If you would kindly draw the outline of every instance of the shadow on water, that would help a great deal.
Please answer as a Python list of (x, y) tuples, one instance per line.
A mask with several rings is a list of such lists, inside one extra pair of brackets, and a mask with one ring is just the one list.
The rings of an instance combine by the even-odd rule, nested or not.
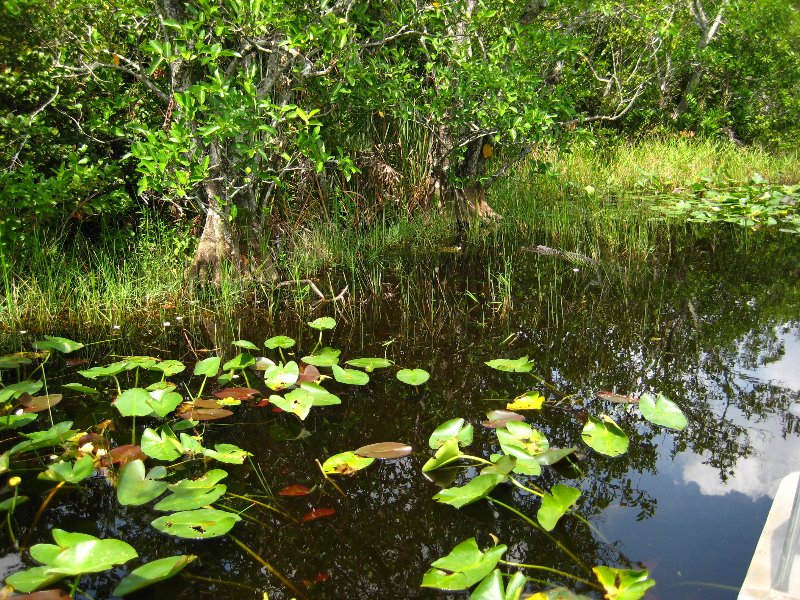
[[(426, 439), (440, 422), (460, 416), (477, 425), (472, 453), (487, 455), (498, 450), (493, 431), (478, 427), (486, 412), (527, 390), (540, 390), (550, 402), (528, 419), (557, 447), (581, 446), (581, 429), (587, 413), (611, 415), (632, 438), (629, 453), (613, 460), (585, 449), (578, 471), (546, 470), (539, 481), (545, 489), (560, 481), (582, 489), (579, 511), (594, 526), (566, 517), (553, 536), (588, 565), (647, 566), (658, 583), (652, 599), (735, 598), (780, 477), (800, 465), (800, 380), (800, 287), (798, 283), (800, 249), (795, 239), (725, 233), (679, 236), (672, 248), (642, 265), (581, 263), (573, 258), (516, 251), (505, 256), (451, 251), (394, 260), (394, 269), (375, 284), (381, 293), (374, 301), (307, 306), (313, 317), (329, 313), (339, 324), (327, 339), (346, 357), (387, 356), (399, 365), (430, 370), (432, 379), (418, 389), (400, 384), (391, 370), (375, 371), (365, 387), (327, 386), (343, 400), (341, 405), (314, 409), (301, 426), (294, 416), (254, 407), (239, 409), (230, 421), (209, 422), (205, 427), (206, 442), (227, 441), (253, 452), (253, 466), (228, 466), (230, 491), (268, 496), (291, 484), (314, 487), (310, 496), (273, 500), (296, 518), (316, 508), (334, 508), (334, 516), (296, 525), (234, 499), (221, 502), (260, 521), (240, 523), (232, 532), (313, 598), (446, 598), (447, 594), (423, 590), (418, 586), (430, 563), (470, 536), (486, 547), (492, 534), (509, 546), (508, 560), (557, 568), (582, 577), (583, 573), (552, 541), (498, 505), (484, 502), (459, 510), (432, 501), (438, 488), (419, 472), (430, 454)], [(227, 537), (193, 543), (166, 537), (148, 525), (159, 513), (147, 507), (121, 508), (104, 478), (94, 477), (79, 490), (64, 490), (43, 515), (31, 543), (50, 541), (48, 529), (57, 527), (130, 541), (145, 559), (190, 552), (201, 557), (179, 577), (133, 597), (169, 598), (206, 597), (281, 599), (292, 595)], [(111, 361), (111, 355), (146, 354), (192, 362), (215, 352), (231, 356), (235, 339), (261, 341), (280, 332), (298, 339), (298, 357), (313, 348), (317, 335), (290, 309), (276, 319), (252, 310), (236, 314), (163, 315), (164, 323), (124, 324), (121, 331), (92, 332), (101, 342), (80, 351), (93, 364)], [(323, 483), (316, 460), (382, 440), (412, 444), (415, 453), (403, 459), (378, 462), (352, 478), (336, 479), (347, 498)], [(656, 390), (677, 401), (689, 419), (689, 428), (674, 434), (636, 418), (635, 409), (596, 398), (600, 389), (628, 394)], [(53, 410), (55, 420), (71, 418), (80, 429), (114, 416), (107, 402), (68, 398)], [(483, 362), (491, 358), (530, 356), (546, 385), (527, 375), (492, 371)], [(493, 496), (533, 516), (539, 501), (516, 489), (500, 487)], [(81, 587), (96, 597), (107, 597), (122, 572), (84, 577)], [(31, 501), (14, 514), (23, 533), (39, 505)], [(81, 380), (75, 369), (62, 364), (49, 385)], [(120, 423), (111, 438), (119, 445), (129, 441), (128, 424)], [(87, 341), (69, 330), (52, 332)], [(1, 552), (12, 550), (4, 537)]]

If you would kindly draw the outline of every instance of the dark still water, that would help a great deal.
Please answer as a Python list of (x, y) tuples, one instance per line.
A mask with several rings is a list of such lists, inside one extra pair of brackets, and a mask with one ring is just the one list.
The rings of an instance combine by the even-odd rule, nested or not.
[[(341, 361), (364, 356), (386, 356), (400, 367), (421, 367), (431, 372), (430, 381), (416, 389), (395, 380), (397, 367), (374, 371), (367, 386), (346, 386), (329, 379), (323, 385), (342, 399), (342, 405), (313, 408), (306, 421), (251, 403), (233, 408), (234, 416), (205, 424), (203, 445), (231, 442), (253, 453), (251, 465), (184, 463), (175, 479), (210, 468), (225, 468), (229, 492), (260, 499), (297, 519), (318, 508), (335, 510), (328, 516), (301, 524), (232, 496), (224, 496), (215, 506), (244, 512), (254, 520), (239, 522), (231, 532), (309, 598), (442, 598), (467, 596), (421, 589), (419, 583), (431, 563), (471, 536), (485, 549), (495, 536), (508, 547), (505, 560), (552, 568), (592, 580), (579, 563), (649, 569), (657, 584), (647, 597), (661, 600), (734, 599), (743, 579), (780, 478), (800, 467), (800, 245), (795, 238), (718, 234), (689, 238), (641, 264), (627, 260), (596, 267), (520, 250), (509, 258), (453, 253), (399, 260), (401, 273), (386, 273), (380, 301), (317, 306), (306, 320), (329, 314), (338, 327), (323, 334), (324, 343), (342, 350)], [(475, 438), (467, 452), (486, 458), (499, 450), (494, 430), (481, 427), (485, 414), (524, 392), (536, 390), (548, 399), (541, 411), (527, 411), (528, 422), (545, 433), (552, 447), (579, 447), (577, 468), (550, 467), (532, 482), (547, 490), (559, 482), (582, 490), (576, 511), (584, 520), (567, 515), (548, 537), (496, 502), (484, 501), (457, 510), (431, 499), (441, 489), (421, 474), (421, 467), (433, 453), (426, 441), (438, 424), (458, 416), (475, 425)], [(200, 557), (179, 576), (130, 597), (143, 598), (292, 598), (295, 594), (228, 537), (188, 542), (157, 532), (149, 523), (162, 514), (148, 505), (124, 508), (105, 478), (99, 475), (58, 493), (42, 514), (29, 543), (51, 542), (51, 527), (126, 540), (147, 560), (188, 552)], [(230, 341), (245, 339), (263, 348), (264, 339), (281, 333), (297, 339), (296, 359), (312, 351), (318, 335), (292, 314), (275, 322), (257, 314), (194, 316), (164, 314), (170, 325), (126, 326), (97, 336), (112, 339), (74, 352), (94, 366), (119, 360), (119, 355), (145, 354), (193, 363), (211, 350), (230, 359), (235, 353)], [(415, 448), (408, 458), (376, 462), (355, 476), (334, 478), (344, 496), (323, 480), (317, 461), (373, 442), (400, 441)], [(108, 403), (117, 393), (109, 390), (96, 401), (65, 391), (53, 419), (72, 419), (81, 430), (109, 417), (116, 428), (107, 431), (112, 446), (130, 442), (130, 419), (121, 419)], [(645, 422), (634, 407), (596, 398), (598, 390), (630, 394), (660, 392), (678, 403), (690, 424), (679, 434)], [(581, 430), (588, 414), (611, 416), (631, 438), (628, 453), (615, 459), (598, 454), (581, 443)], [(50, 485), (30, 477), (22, 485), (32, 500), (15, 512), (17, 538), (23, 538)], [(516, 487), (500, 485), (491, 496), (535, 519), (540, 500)], [(527, 569), (530, 592), (559, 584), (599, 599), (603, 593), (543, 570)], [(84, 597), (106, 598), (130, 566), (82, 578)], [(498, 372), (484, 365), (486, 360), (525, 356), (534, 361), (532, 374)], [(49, 373), (51, 389), (68, 382), (90, 383), (57, 356)], [(8, 537), (3, 537), (1, 567), (11, 572), (22, 568)], [(297, 483), (314, 489), (304, 497), (276, 496), (276, 492)], [(270, 395), (258, 373), (249, 372), (249, 384)], [(7, 431), (0, 433), (0, 451), (19, 440)], [(136, 427), (155, 426), (159, 423), (139, 417)], [(478, 471), (460, 473), (459, 485)], [(186, 382), (196, 392), (200, 377)]]

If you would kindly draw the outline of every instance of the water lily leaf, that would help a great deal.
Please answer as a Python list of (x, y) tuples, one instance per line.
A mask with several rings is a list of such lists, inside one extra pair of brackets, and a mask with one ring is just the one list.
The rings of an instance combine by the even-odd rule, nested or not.
[(31, 359), (23, 355), (14, 353), (16, 354), (11, 354), (0, 356), (0, 369), (7, 368), (16, 368), (20, 366), (26, 365), (30, 365), (32, 363)]
[(202, 421), (217, 420), (231, 416), (234, 414), (232, 411), (221, 408), (199, 408), (195, 407), (190, 410), (182, 412), (178, 416), (184, 420)]
[(299, 377), (298, 381), (303, 382), (313, 382), (318, 383), (321, 379), (321, 374), (319, 370), (315, 366), (311, 365), (305, 365), (303, 370)]
[(630, 395), (625, 395), (617, 394), (612, 392), (604, 391), (600, 391), (596, 392), (597, 399), (606, 400), (614, 403), (623, 404), (636, 404), (640, 401), (638, 399)]
[(531, 360), (530, 362), (527, 355), (516, 359), (496, 359), (484, 362), (486, 365), (494, 369), (506, 372), (526, 373), (531, 371), (534, 365), (534, 364)]
[(688, 424), (688, 420), (677, 405), (672, 401), (668, 399), (660, 393), (655, 399), (652, 394), (645, 393), (640, 397), (639, 404), (639, 408), (645, 419), (657, 425), (680, 431), (686, 428)]
[(17, 506), (26, 502), (30, 499), (26, 496), (18, 495), (6, 499), (0, 502), (0, 513), (8, 512), (13, 513)]
[(552, 486), (551, 493), (547, 493), (543, 496), (541, 505), (537, 513), (537, 519), (542, 526), (547, 531), (552, 531), (558, 521), (578, 499), (581, 494), (579, 490), (570, 486), (559, 484)]
[(576, 594), (567, 588), (561, 587), (557, 587), (544, 591), (540, 591), (533, 594), (526, 598), (526, 600), (592, 600), (592, 598), (588, 596), (580, 594)]
[(159, 460), (171, 461), (181, 456), (184, 452), (184, 448), (172, 432), (165, 428), (159, 433), (150, 428), (146, 428), (142, 434), (140, 441), (142, 451), (150, 457)]
[(567, 456), (574, 453), (577, 449), (573, 447), (560, 449), (553, 448), (548, 449), (545, 453), (539, 454), (535, 457), (538, 463), (544, 466), (550, 466), (555, 464)]
[(336, 365), (332, 365), (332, 370), (335, 380), (340, 383), (352, 385), (366, 385), (369, 381), (369, 376), (365, 373), (361, 371), (353, 369), (344, 369)]
[(62, 387), (68, 389), (81, 393), (91, 395), (96, 395), (100, 392), (94, 388), (80, 384), (76, 383), (68, 383)]
[(211, 356), (196, 363), (193, 372), (194, 375), (208, 377), (216, 377), (219, 372), (221, 361), (220, 357), (216, 356)]
[(71, 576), (99, 572), (109, 569), (116, 565), (125, 563), (139, 556), (134, 548), (121, 540), (111, 539), (95, 539), (81, 541), (69, 546), (60, 553), (50, 562), (46, 565), (50, 573), (58, 573), (63, 576)]
[(436, 449), (442, 446), (452, 438), (456, 438), (460, 446), (465, 447), (472, 443), (474, 430), (472, 424), (465, 424), (464, 418), (455, 418), (447, 421), (438, 426), (431, 435), (429, 439), (429, 445), (432, 449)]
[(385, 358), (375, 358), (370, 357), (366, 358), (359, 358), (346, 361), (346, 364), (352, 366), (365, 369), (367, 373), (369, 373), (376, 369), (385, 368), (394, 364), (394, 362)]
[(383, 459), (394, 459), (408, 456), (412, 451), (412, 447), (405, 444), (394, 442), (383, 442), (366, 445), (354, 451), (355, 453), (363, 457)]
[(507, 586), (504, 584), (503, 577), (499, 569), (494, 569), (490, 574), (486, 576), (470, 595), (470, 600), (520, 600), (522, 592), (527, 581), (526, 577), (520, 572), (515, 573), (508, 582)]
[(252, 453), (244, 450), (233, 444), (222, 443), (214, 445), (214, 450), (204, 449), (203, 454), (208, 457), (227, 464), (242, 464), (247, 456), (252, 456)]
[(59, 352), (67, 354), (84, 347), (84, 344), (65, 338), (45, 335), (45, 340), (34, 342), (33, 346), (39, 350), (55, 350)]
[(326, 508), (318, 508), (312, 510), (301, 517), (302, 522), (308, 522), (316, 520), (325, 517), (330, 516), (336, 513), (336, 509)]
[(341, 404), (341, 399), (337, 396), (327, 391), (319, 384), (312, 382), (302, 382), (298, 390), (294, 390), (285, 396), (289, 397), (295, 394), (308, 394), (312, 399), (312, 406), (328, 406)]
[(517, 463), (517, 457), (501, 454), (496, 455), (492, 454), (491, 459), (494, 464), (484, 467), (479, 474), (497, 474), (508, 475), (513, 471)]
[(456, 460), (462, 456), (457, 438), (451, 437), (445, 441), (441, 447), (437, 450), (436, 454), (423, 465), (422, 472), (425, 473), (442, 467)]
[(590, 415), (588, 420), (583, 429), (581, 434), (582, 438), (587, 445), (599, 453), (609, 456), (618, 456), (625, 453), (628, 450), (629, 440), (627, 436), (611, 418), (603, 415), (602, 420)]
[(148, 456), (144, 453), (139, 445), (134, 445), (128, 444), (116, 447), (110, 450), (106, 456), (106, 460), (107, 464), (114, 464), (122, 467), (132, 461), (139, 460), (144, 461)]
[(142, 356), (127, 356), (123, 359), (126, 364), (126, 370), (130, 371), (139, 368), (146, 369), (150, 369), (159, 361), (156, 357)]
[(79, 432), (70, 429), (73, 423), (72, 421), (65, 421), (56, 424), (47, 430), (28, 433), (20, 433), (26, 439), (12, 447), (9, 452), (12, 456), (20, 452), (33, 450), (60, 445), (65, 441)]
[(243, 387), (237, 387), (233, 388), (226, 388), (212, 393), (216, 398), (223, 399), (232, 398), (239, 401), (248, 400), (252, 400), (257, 396), (261, 395), (260, 391), (256, 389)]
[(540, 410), (542, 407), (545, 400), (544, 396), (535, 391), (530, 391), (518, 396), (511, 402), (507, 404), (506, 408), (509, 410)]
[(86, 455), (75, 462), (61, 461), (50, 465), (47, 470), (39, 473), (38, 479), (61, 482), (72, 483), (79, 483), (93, 474), (94, 470), (94, 462), (92, 456)]
[(149, 392), (142, 388), (133, 388), (123, 391), (113, 402), (113, 404), (123, 417), (146, 416), (153, 413), (153, 408), (150, 404), (151, 397)]
[(56, 582), (64, 577), (61, 573), (51, 573), (47, 567), (34, 567), (29, 569), (12, 574), (6, 578), (6, 584), (12, 586), (16, 591), (25, 592), (31, 592)]
[(127, 363), (124, 361), (118, 361), (108, 365), (92, 367), (93, 368), (78, 371), (79, 374), (90, 379), (95, 379), (103, 377), (113, 377), (126, 370)]
[(164, 377), (175, 375), (185, 370), (185, 365), (181, 361), (175, 360), (164, 360), (153, 365), (150, 369), (153, 370), (161, 371)]
[(149, 392), (150, 399), (148, 401), (153, 413), (162, 418), (173, 411), (183, 400), (182, 396), (176, 392), (170, 391), (171, 387), (164, 389), (159, 389)]
[(500, 483), (507, 481), (508, 477), (500, 473), (486, 473), (473, 478), (464, 486), (445, 489), (437, 493), (433, 498), (439, 502), (459, 508), (478, 501), (484, 498)]
[(163, 466), (159, 471), (154, 470), (149, 474), (145, 475), (145, 466), (141, 459), (137, 459), (125, 464), (121, 470), (117, 487), (117, 497), (120, 504), (127, 506), (137, 506), (147, 503), (161, 495), (167, 488), (168, 484), (159, 480), (167, 473)]
[(9, 385), (1, 389), (0, 390), (0, 404), (19, 397), (25, 394), (31, 395), (36, 393), (43, 387), (43, 383), (41, 380), (35, 381), (26, 380), (24, 381)]
[(493, 410), (486, 413), (489, 420), (482, 423), (483, 427), (496, 429), (505, 427), (509, 421), (525, 421), (526, 416), (507, 410)]
[(273, 349), (278, 349), (276, 348), (287, 349), (293, 347), (296, 343), (294, 339), (284, 335), (278, 335), (265, 340), (264, 344), (266, 348)]
[(284, 365), (282, 364), (272, 366), (267, 368), (264, 372), (265, 383), (271, 390), (279, 391), (296, 383), (299, 377), (299, 365), (294, 361), (290, 361)]
[(152, 561), (135, 569), (121, 580), (111, 593), (115, 596), (122, 597), (153, 584), (173, 577), (198, 557), (193, 555), (179, 555)]
[(491, 548), (484, 553), (479, 550), (475, 537), (460, 543), (446, 556), (432, 563), (432, 568), (425, 573), (421, 586), (445, 590), (459, 590), (466, 589), (481, 580), (495, 568), (498, 562), (508, 548), (502, 544)]
[(21, 428), (37, 419), (38, 415), (34, 413), (24, 413), (19, 415), (12, 413), (0, 416), (0, 430)]
[(178, 537), (190, 539), (204, 539), (216, 537), (223, 535), (230, 531), (241, 518), (234, 513), (213, 509), (199, 509), (195, 510), (178, 512), (160, 517), (151, 523), (158, 531)]
[(320, 331), (325, 330), (329, 330), (335, 328), (336, 324), (335, 318), (327, 317), (320, 317), (311, 322), (308, 322), (307, 325), (312, 328)]
[(259, 371), (264, 371), (268, 368), (277, 364), (272, 360), (266, 357), (261, 356), (255, 359), (255, 364), (253, 365), (253, 369)]
[(194, 455), (201, 455), (205, 450), (201, 444), (201, 436), (191, 436), (182, 432), (180, 435), (180, 445), (183, 450), (183, 454)]
[(549, 442), (544, 434), (526, 423), (519, 421), (509, 421), (506, 427), (495, 430), (503, 452), (518, 459), (514, 471), (518, 473), (535, 476), (541, 474), (541, 465), (535, 458), (549, 449)]
[(311, 493), (311, 489), (304, 485), (300, 484), (294, 484), (288, 486), (277, 492), (277, 495), (291, 497), (300, 497), (305, 496)]
[(605, 566), (597, 566), (592, 569), (606, 592), (605, 598), (609, 600), (638, 600), (644, 596), (647, 591), (654, 586), (656, 582), (649, 578), (648, 570), (630, 570), (613, 568)]
[(419, 368), (413, 369), (403, 369), (397, 372), (396, 377), (398, 380), (409, 385), (418, 386), (423, 384), (429, 380), (430, 375), (426, 370)]
[(232, 345), (238, 347), (249, 350), (258, 351), (260, 348), (253, 343), (247, 340), (238, 340), (232, 342)]
[(222, 368), (223, 371), (234, 371), (241, 370), (253, 366), (255, 363), (255, 358), (250, 354), (246, 352), (239, 354), (224, 364)]
[(329, 367), (338, 364), (341, 350), (328, 347), (323, 347), (313, 355), (301, 357), (304, 363), (318, 367)]
[(154, 508), (160, 511), (188, 511), (208, 506), (223, 496), (228, 488), (223, 484), (218, 484), (207, 488), (190, 487), (182, 488), (177, 488), (170, 486), (172, 493), (157, 503)]
[(322, 466), (324, 473), (328, 474), (347, 475), (353, 475), (357, 472), (367, 467), (373, 463), (375, 458), (363, 457), (357, 455), (353, 452), (349, 451), (332, 456), (325, 461)]
[(303, 420), (308, 416), (314, 400), (313, 396), (300, 390), (294, 390), (284, 397), (277, 395), (271, 395), (269, 399), (270, 402), (284, 411), (293, 413)]

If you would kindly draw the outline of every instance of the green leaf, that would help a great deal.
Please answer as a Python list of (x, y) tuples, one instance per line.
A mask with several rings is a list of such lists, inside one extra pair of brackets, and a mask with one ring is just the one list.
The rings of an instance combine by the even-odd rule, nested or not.
[(252, 456), (252, 453), (244, 450), (233, 444), (222, 443), (214, 445), (214, 450), (204, 449), (203, 454), (208, 457), (224, 463), (233, 464), (242, 464), (247, 456)]
[(515, 573), (511, 578), (506, 587), (503, 582), (503, 577), (499, 569), (495, 569), (481, 581), (481, 582), (472, 592), (470, 596), (470, 600), (519, 600), (527, 580), (525, 576), (520, 572)]
[(12, 399), (16, 399), (24, 394), (32, 395), (38, 392), (43, 386), (43, 381), (34, 381), (26, 380), (24, 381), (12, 384), (0, 389), (0, 404), (4, 403)]
[(181, 361), (175, 360), (165, 360), (157, 363), (150, 368), (152, 370), (162, 371), (164, 377), (175, 375), (185, 370), (185, 365)]
[[(160, 511), (188, 511), (208, 506), (223, 496), (228, 488), (223, 484), (201, 485), (187, 485), (181, 486), (185, 481), (194, 482), (199, 480), (183, 480), (177, 484), (169, 486), (171, 493), (156, 504), (154, 508)], [(223, 470), (223, 477), (227, 475)]]
[(59, 352), (67, 354), (84, 347), (84, 344), (65, 338), (45, 335), (45, 341), (40, 341), (34, 342), (33, 346), (40, 350), (55, 350)]
[(77, 371), (79, 374), (92, 380), (102, 377), (113, 377), (126, 370), (127, 365), (126, 361), (118, 361), (109, 365), (93, 367), (89, 369)]
[(264, 372), (265, 383), (271, 390), (279, 391), (296, 383), (299, 377), (299, 366), (295, 361), (291, 361), (283, 365), (283, 364), (268, 366)]
[(124, 563), (137, 557), (138, 553), (132, 546), (120, 540), (112, 539), (82, 541), (69, 547), (59, 554), (48, 566), (50, 572), (70, 576), (105, 571), (116, 565)]
[(232, 341), (232, 345), (245, 349), (249, 350), (258, 351), (260, 348), (253, 343), (247, 340), (238, 340), (233, 342)]
[(369, 381), (369, 376), (365, 373), (361, 371), (352, 369), (343, 369), (337, 365), (333, 365), (332, 370), (335, 380), (340, 383), (354, 385), (366, 385)]
[(537, 513), (537, 518), (539, 522), (546, 531), (552, 531), (558, 521), (578, 499), (581, 494), (579, 490), (562, 484), (556, 484), (552, 488), (550, 493), (543, 496), (541, 505)]
[(351, 475), (367, 467), (373, 463), (375, 459), (358, 456), (354, 452), (350, 451), (331, 456), (322, 464), (323, 470), (326, 474)]
[(311, 322), (308, 322), (307, 325), (312, 328), (320, 331), (325, 330), (329, 330), (335, 328), (336, 324), (335, 318), (327, 317), (320, 317)]
[(61, 461), (50, 465), (46, 471), (39, 473), (38, 479), (76, 484), (92, 475), (94, 471), (94, 462), (92, 456), (86, 455), (75, 462)]
[(269, 401), (276, 406), (287, 412), (293, 413), (303, 420), (307, 417), (313, 404), (313, 397), (310, 395), (299, 390), (294, 390), (283, 397), (278, 395), (271, 395)]
[(416, 386), (422, 385), (430, 378), (430, 374), (426, 370), (419, 368), (413, 369), (403, 369), (397, 372), (396, 377), (398, 380), (409, 385)]
[(25, 365), (29, 365), (32, 363), (31, 359), (19, 353), (0, 356), (0, 369), (11, 368), (16, 368)]
[(531, 371), (534, 365), (534, 364), (531, 360), (530, 362), (527, 355), (517, 359), (496, 359), (485, 362), (485, 364), (494, 369), (507, 372), (527, 373)]
[(429, 439), (429, 445), (432, 449), (436, 449), (442, 446), (451, 438), (456, 438), (460, 446), (465, 447), (472, 443), (474, 430), (472, 424), (465, 424), (464, 418), (456, 418), (447, 421), (438, 426), (431, 435)]
[(266, 348), (273, 349), (278, 349), (276, 348), (287, 349), (293, 347), (296, 343), (294, 339), (284, 335), (278, 335), (265, 340), (264, 344)]
[(327, 391), (320, 385), (314, 382), (301, 382), (299, 390), (294, 390), (286, 395), (288, 396), (297, 393), (302, 393), (310, 395), (313, 406), (328, 406), (341, 404), (341, 399), (337, 396)]
[(638, 600), (644, 596), (648, 590), (654, 586), (656, 582), (648, 577), (650, 573), (646, 570), (632, 570), (620, 569), (603, 566), (597, 566), (592, 569), (606, 592), (605, 598), (609, 600)]
[(432, 564), (432, 568), (423, 575), (422, 587), (429, 587), (444, 590), (459, 590), (466, 589), (481, 580), (494, 569), (507, 548), (502, 544), (489, 549), (485, 553), (480, 551), (474, 537), (460, 543), (445, 557), (439, 559)]
[(422, 468), (423, 473), (440, 468), (456, 460), (462, 456), (457, 438), (451, 437), (438, 449), (434, 457), (428, 460)]
[(596, 451), (602, 454), (613, 457), (623, 454), (627, 451), (629, 443), (628, 437), (610, 417), (603, 415), (602, 420), (590, 415), (588, 420), (583, 429), (581, 434), (582, 438), (587, 445)]
[(122, 416), (126, 417), (141, 416), (145, 416), (149, 415), (153, 412), (153, 408), (150, 404), (151, 397), (149, 392), (142, 388), (133, 388), (126, 390), (115, 399), (113, 403)]
[(15, 429), (23, 427), (37, 419), (38, 415), (35, 413), (28, 413), (18, 414), (10, 413), (0, 417), (0, 431), (7, 429)]
[(150, 428), (146, 428), (142, 434), (140, 441), (140, 445), (143, 452), (152, 458), (160, 460), (171, 461), (181, 456), (184, 452), (184, 448), (172, 432), (164, 429), (159, 433)]
[(369, 373), (376, 369), (385, 368), (394, 364), (393, 361), (383, 358), (358, 358), (346, 361), (346, 364), (352, 366), (365, 369), (366, 372)]
[(10, 451), (7, 451), (0, 456), (0, 474), (4, 473), (8, 471), (10, 467)]
[(162, 418), (173, 411), (180, 405), (183, 400), (182, 396), (176, 392), (170, 391), (170, 389), (158, 389), (149, 392), (150, 399), (148, 401), (153, 413)]
[(66, 440), (79, 432), (70, 429), (72, 425), (72, 421), (65, 421), (54, 425), (46, 431), (42, 431), (19, 434), (28, 439), (17, 444), (9, 450), (9, 454), (13, 455), (21, 452), (56, 446), (61, 444)]
[(508, 421), (505, 428), (496, 428), (496, 434), (503, 452), (518, 459), (514, 471), (518, 473), (535, 476), (541, 474), (541, 465), (536, 458), (549, 450), (549, 442), (544, 434), (525, 422), (519, 421)]
[(63, 578), (63, 574), (50, 572), (48, 567), (33, 567), (33, 568), (18, 572), (11, 575), (6, 578), (6, 584), (12, 586), (16, 592), (30, 593), (36, 590), (49, 585)]
[(2, 501), (0, 501), (0, 513), (9, 512), (13, 513), (17, 506), (26, 502), (30, 499), (26, 496), (18, 495), (17, 496), (13, 496)]
[(459, 508), (485, 498), (498, 484), (508, 480), (507, 476), (500, 473), (486, 473), (477, 476), (471, 480), (464, 486), (445, 489), (436, 494), (433, 498), (441, 503), (450, 505)]
[(338, 364), (341, 350), (328, 347), (324, 347), (312, 355), (301, 357), (304, 363), (318, 367), (329, 367)]
[(688, 424), (688, 420), (677, 405), (672, 401), (668, 399), (660, 393), (655, 399), (652, 394), (644, 393), (639, 400), (639, 408), (645, 419), (655, 424), (680, 431), (686, 428)]
[(178, 512), (160, 517), (151, 523), (153, 527), (164, 533), (178, 537), (190, 539), (206, 539), (221, 536), (230, 531), (241, 518), (234, 513), (213, 509), (199, 509), (188, 511)]
[(216, 377), (219, 372), (221, 361), (220, 357), (216, 356), (211, 356), (196, 363), (194, 369), (193, 374), (197, 376)]
[(161, 495), (167, 489), (168, 483), (157, 480), (163, 477), (167, 473), (163, 466), (160, 470), (153, 469), (150, 474), (145, 475), (145, 467), (142, 460), (138, 459), (127, 463), (121, 468), (117, 490), (117, 497), (120, 504), (127, 506), (137, 506), (147, 503)]
[(179, 555), (152, 561), (135, 569), (120, 581), (111, 594), (115, 596), (122, 597), (156, 583), (171, 578), (177, 574), (197, 557), (193, 555)]
[(62, 387), (68, 389), (81, 393), (91, 395), (96, 395), (100, 392), (94, 388), (77, 383), (68, 383)]

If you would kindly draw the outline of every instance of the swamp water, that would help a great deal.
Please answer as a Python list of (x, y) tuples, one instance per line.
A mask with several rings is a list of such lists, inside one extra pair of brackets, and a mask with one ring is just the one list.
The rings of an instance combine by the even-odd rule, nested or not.
[[(373, 371), (366, 386), (346, 386), (330, 380), (323, 385), (342, 399), (341, 405), (313, 407), (305, 420), (245, 401), (226, 419), (200, 423), (204, 447), (230, 442), (252, 453), (252, 464), (182, 463), (173, 479), (200, 475), (205, 469), (225, 468), (228, 493), (257, 496), (299, 522), (252, 505), (231, 533), (310, 598), (466, 598), (466, 593), (420, 589), (423, 573), (461, 542), (475, 536), (481, 549), (492, 545), (492, 534), (507, 546), (506, 561), (547, 567), (594, 580), (578, 563), (647, 569), (658, 584), (646, 596), (655, 599), (733, 599), (743, 578), (781, 476), (800, 467), (800, 248), (795, 238), (736, 234), (695, 235), (645, 263), (592, 267), (520, 250), (509, 259), (448, 253), (424, 258), (397, 284), (386, 278), (383, 301), (320, 306), (308, 320), (327, 314), (337, 319), (336, 329), (324, 332), (324, 344), (342, 349), (341, 359), (384, 355), (398, 366)], [(131, 568), (150, 560), (183, 553), (199, 556), (180, 575), (128, 597), (157, 598), (290, 598), (296, 596), (228, 536), (193, 542), (166, 535), (149, 525), (164, 514), (147, 505), (123, 507), (104, 477), (97, 475), (59, 491), (42, 513), (28, 543), (52, 543), (52, 527), (123, 540), (137, 548), (139, 560), (80, 580), (85, 597), (105, 598)], [(475, 426), (474, 441), (465, 451), (485, 458), (499, 450), (495, 430), (481, 427), (488, 411), (504, 408), (515, 396), (535, 389), (547, 398), (542, 410), (524, 411), (527, 421), (546, 435), (552, 448), (578, 447), (577, 468), (559, 465), (530, 480), (546, 490), (559, 483), (581, 489), (575, 511), (592, 526), (568, 513), (548, 536), (499, 504), (485, 500), (457, 509), (431, 499), (440, 489), (420, 472), (433, 453), (427, 440), (437, 425), (459, 416)], [(280, 333), (297, 339), (296, 359), (312, 351), (319, 335), (298, 319), (268, 320), (255, 313), (179, 320), (167, 311), (168, 326), (129, 326), (69, 355), (88, 359), (88, 365), (108, 364), (127, 354), (183, 360), (189, 367), (213, 348), (227, 360), (239, 352), (230, 342), (246, 338), (262, 348), (259, 353), (278, 359), (277, 351), (263, 349), (263, 340)], [(64, 356), (54, 355), (47, 369), (50, 393), (69, 381), (98, 386), (106, 392), (96, 399), (64, 390), (64, 400), (53, 408), (53, 421), (74, 420), (74, 429), (87, 429), (105, 419), (114, 419), (115, 430), (106, 430), (112, 446), (131, 443), (130, 423), (108, 404), (117, 393), (110, 380), (91, 382), (76, 373), (87, 366), (67, 366)], [(324, 480), (316, 461), (369, 444), (390, 441), (409, 444), (414, 453), (394, 460), (379, 460), (351, 477), (332, 477), (346, 497)], [(600, 390), (632, 395), (658, 391), (677, 403), (689, 421), (680, 433), (647, 423), (633, 406), (596, 396)], [(613, 458), (593, 452), (580, 439), (588, 415), (610, 415), (631, 438), (627, 453)], [(17, 538), (23, 541), (51, 484), (21, 470), (21, 492), (32, 499), (17, 508), (12, 520)], [(540, 499), (511, 485), (499, 485), (490, 496), (535, 519)], [(599, 598), (602, 593), (542, 569), (526, 569), (532, 591), (556, 584)], [(484, 361), (526, 356), (534, 363), (531, 374), (494, 371)], [(3, 528), (0, 565), (3, 575), (25, 568)], [(427, 369), (431, 380), (416, 388), (394, 378), (399, 367)], [(275, 493), (295, 484), (313, 488), (309, 496), (287, 497)], [(214, 505), (242, 511), (251, 504), (226, 495)], [(0, 452), (20, 441), (16, 431), (0, 431)], [(249, 372), (249, 384), (270, 395), (257, 373)], [(137, 436), (158, 421), (137, 418)], [(160, 374), (142, 372), (140, 386), (158, 380)], [(460, 485), (479, 472), (474, 467), (458, 474)], [(90, 342), (70, 331), (45, 332)], [(36, 337), (14, 341), (27, 351)], [(195, 393), (202, 376), (186, 380)], [(303, 515), (326, 515), (303, 523)], [(45, 411), (36, 423), (50, 421)]]

